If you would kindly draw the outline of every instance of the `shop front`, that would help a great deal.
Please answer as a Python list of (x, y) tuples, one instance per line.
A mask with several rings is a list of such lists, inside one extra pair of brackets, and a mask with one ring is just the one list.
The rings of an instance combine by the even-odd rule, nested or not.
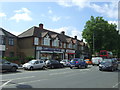
[(64, 50), (63, 49), (53, 48), (41, 47), (37, 46), (36, 49), (36, 59), (50, 60), (51, 59), (58, 60), (62, 60), (64, 57)]
[(66, 55), (65, 53), (66, 59), (70, 60), (74, 58), (75, 58), (75, 50), (66, 50)]

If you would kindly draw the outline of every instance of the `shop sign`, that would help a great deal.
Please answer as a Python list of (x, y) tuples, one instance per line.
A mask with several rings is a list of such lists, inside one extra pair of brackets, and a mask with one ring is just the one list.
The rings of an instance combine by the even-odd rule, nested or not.
[(61, 49), (56, 48), (52, 48), (42, 47), (37, 47), (36, 50), (47, 51), (56, 51), (61, 52)]
[(67, 53), (75, 53), (75, 50), (66, 50)]

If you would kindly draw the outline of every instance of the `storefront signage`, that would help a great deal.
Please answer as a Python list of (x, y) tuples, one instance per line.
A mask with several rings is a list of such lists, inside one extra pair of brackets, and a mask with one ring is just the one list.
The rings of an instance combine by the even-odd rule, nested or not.
[(67, 53), (75, 53), (75, 50), (66, 50)]
[(56, 48), (52, 48), (42, 47), (36, 47), (36, 50), (45, 51), (56, 51), (61, 52), (61, 49)]

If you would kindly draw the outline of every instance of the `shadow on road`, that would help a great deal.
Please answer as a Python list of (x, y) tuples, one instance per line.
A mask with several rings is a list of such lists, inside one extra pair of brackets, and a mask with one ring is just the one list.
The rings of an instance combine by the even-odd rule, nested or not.
[(0, 72), (0, 74), (9, 74), (18, 73), (22, 73), (22, 71), (11, 72), (9, 71), (2, 71), (4, 72)]
[(16, 88), (31, 88), (33, 87), (29, 85), (25, 85), (19, 84), (21, 85), (17, 85)]

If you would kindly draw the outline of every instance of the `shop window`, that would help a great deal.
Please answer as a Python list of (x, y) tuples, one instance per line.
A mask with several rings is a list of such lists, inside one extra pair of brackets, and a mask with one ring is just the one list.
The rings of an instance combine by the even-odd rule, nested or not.
[(8, 41), (9, 46), (10, 45), (14, 45), (14, 39), (13, 38), (9, 38)]

